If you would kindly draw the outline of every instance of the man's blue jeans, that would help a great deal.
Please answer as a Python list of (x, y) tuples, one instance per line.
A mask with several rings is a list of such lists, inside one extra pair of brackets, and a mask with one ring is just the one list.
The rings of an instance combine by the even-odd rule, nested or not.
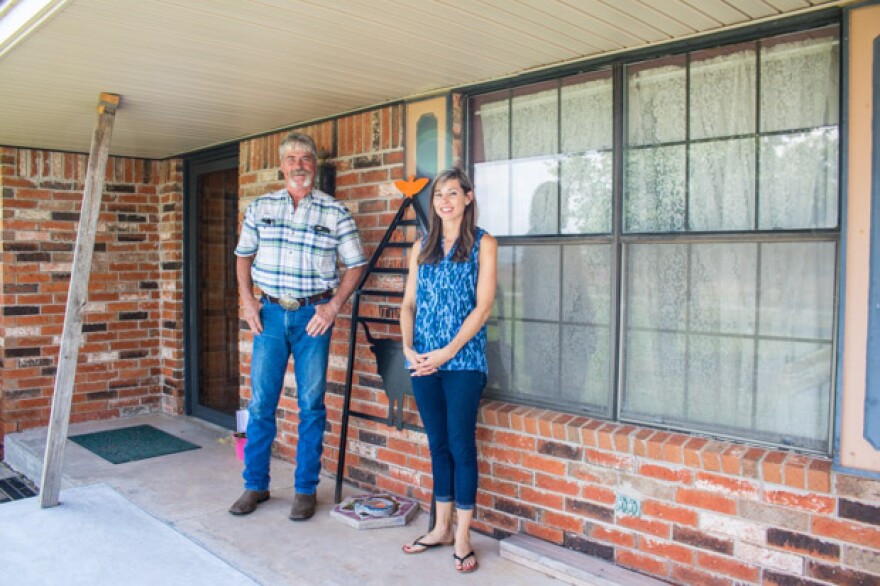
[(290, 355), (293, 355), (299, 413), (295, 491), (302, 494), (314, 494), (318, 484), (326, 416), (324, 400), (329, 351), (332, 328), (323, 335), (316, 337), (309, 336), (304, 329), (315, 313), (315, 305), (306, 305), (295, 311), (289, 311), (264, 299), (260, 314), (264, 332), (254, 336), (251, 372), (252, 398), (248, 407), (249, 417), (245, 450), (245, 469), (243, 474), (246, 490), (269, 490), (271, 447), (276, 435), (276, 412)]
[(485, 373), (478, 371), (448, 371), (440, 370), (431, 375), (412, 377), (413, 393), (427, 434), (431, 456), (435, 501), (440, 502), (454, 502), (456, 507), (462, 510), (473, 509), (475, 505), (478, 477), (475, 438), (476, 423), (480, 399), (487, 380)]

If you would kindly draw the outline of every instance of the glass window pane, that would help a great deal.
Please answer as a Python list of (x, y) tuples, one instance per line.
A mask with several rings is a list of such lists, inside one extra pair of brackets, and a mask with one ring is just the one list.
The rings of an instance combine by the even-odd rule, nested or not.
[(558, 322), (560, 315), (560, 247), (556, 245), (530, 245), (516, 247), (516, 265), (514, 281), (515, 295), (515, 317), (522, 319), (532, 319)]
[(509, 132), (510, 112), (509, 91), (503, 91), (476, 97), (472, 100), (472, 144), (473, 160), (477, 163), (491, 161), (509, 159)]
[(610, 350), (610, 329), (606, 327), (564, 325), (562, 329), (561, 364), (561, 394), (564, 399), (591, 407), (595, 410), (608, 411), (610, 397), (609, 393), (611, 385), (610, 372), (611, 357)]
[(787, 134), (763, 137), (761, 141), (759, 225), (761, 229), (803, 229), (836, 227), (838, 220), (838, 128), (816, 129), (805, 133)]
[(478, 224), (494, 236), (505, 236), (511, 234), (510, 222), (511, 218), (509, 180), (510, 174), (509, 163), (505, 162), (476, 164), (474, 168), (474, 183), (475, 197), (477, 202)]
[(489, 369), (488, 388), (508, 392), (511, 387), (511, 375), (513, 371), (513, 324), (511, 320), (514, 314), (514, 271), (515, 249), (511, 246), (499, 246), (497, 260), (497, 279), (495, 300), (491, 316), (487, 324), (487, 360)]
[(805, 446), (814, 449), (826, 449), (829, 435), (830, 391), (832, 356), (832, 345), (784, 341), (760, 340), (757, 355), (757, 403), (756, 407), (757, 427), (771, 434), (772, 440), (781, 443)]
[(559, 198), (558, 187), (559, 163), (557, 159), (544, 158), (512, 162), (511, 204), (513, 213), (511, 234), (517, 235), (526, 234), (558, 234), (558, 202)]
[(561, 217), (562, 223), (561, 232), (567, 234), (585, 234), (606, 233), (611, 232), (613, 175), (613, 153), (609, 151), (591, 151), (583, 154), (564, 157), (560, 164), (560, 178), (562, 213)]
[(790, 243), (761, 244), (760, 335), (815, 339), (831, 341), (833, 334), (836, 244), (832, 242), (798, 242)]
[(612, 82), (610, 70), (563, 79), (561, 90), (561, 149), (563, 153), (573, 153), (582, 151), (611, 149), (613, 145), (613, 135)]
[(696, 231), (754, 230), (755, 199), (755, 139), (749, 138), (697, 143), (692, 144), (689, 151), (689, 229)]
[(701, 243), (690, 245), (689, 296), (689, 325), (692, 332), (752, 335), (756, 333), (756, 321), (758, 245), (753, 243)]
[(685, 406), (685, 379), (686, 335), (653, 330), (628, 329), (625, 335), (622, 410), (624, 416), (655, 422), (682, 420)]
[(497, 273), (495, 301), (493, 305), (491, 317), (496, 318), (504, 318), (509, 319), (513, 317), (514, 313), (514, 275), (515, 269), (514, 265), (515, 255), (514, 257), (515, 248), (511, 246), (504, 246), (502, 245), (498, 247), (497, 260)]
[(686, 65), (685, 56), (681, 55), (648, 62), (627, 67), (627, 132), (629, 146), (658, 144), (668, 142), (683, 141), (686, 137), (685, 111), (686, 97)]
[(690, 66), (690, 114), (691, 120), (690, 139), (699, 139), (748, 134), (756, 132), (755, 112), (756, 56), (754, 43), (734, 45), (693, 53)]
[(487, 337), (486, 356), (489, 371), (488, 375), (487, 388), (505, 392), (511, 390), (511, 374), (513, 370), (513, 327), (512, 322), (505, 320), (490, 320), (487, 324)]
[(752, 428), (754, 401), (753, 383), (755, 354), (754, 339), (748, 338), (717, 336), (690, 336), (688, 355), (688, 383), (687, 420), (711, 425), (700, 425), (704, 429), (720, 428), (729, 433), (741, 433)]
[(611, 326), (611, 246), (606, 244), (582, 244), (563, 246), (562, 296), (562, 320), (570, 323)]
[(682, 330), (687, 322), (688, 246), (684, 244), (635, 244), (627, 246), (626, 281), (626, 323), (628, 328), (673, 329)]
[(837, 27), (822, 30), (783, 36), (761, 41), (760, 73), (761, 77), (761, 132), (810, 128), (816, 126), (837, 125), (839, 118), (839, 44)]
[(560, 350), (559, 331), (560, 325), (556, 323), (518, 321), (513, 323), (515, 340), (513, 385), (516, 392), (548, 398), (558, 396), (560, 386), (559, 375), (559, 364)]
[(685, 222), (685, 189), (686, 147), (681, 146), (629, 149), (626, 155), (624, 217), (624, 230), (628, 232), (662, 232), (683, 230)]
[(512, 102), (512, 158), (518, 158), (558, 153), (558, 95), (557, 82), (553, 81), (515, 90)]

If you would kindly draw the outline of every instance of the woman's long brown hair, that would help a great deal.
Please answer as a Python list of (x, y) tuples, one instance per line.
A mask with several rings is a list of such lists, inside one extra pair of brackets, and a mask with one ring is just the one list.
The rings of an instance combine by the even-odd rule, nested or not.
[[(435, 264), (441, 261), (444, 257), (441, 239), (442, 235), (442, 221), (438, 215), (433, 203), (435, 190), (439, 189), (443, 184), (451, 180), (457, 180), (465, 194), (473, 192), (473, 185), (467, 174), (459, 168), (452, 168), (439, 173), (432, 183), (430, 191), (431, 203), (430, 207), (429, 230), (425, 244), (420, 253), (418, 260), (418, 264)], [(476, 239), (476, 202), (475, 197), (465, 208), (461, 223), (459, 236), (451, 259), (454, 263), (468, 261)]]

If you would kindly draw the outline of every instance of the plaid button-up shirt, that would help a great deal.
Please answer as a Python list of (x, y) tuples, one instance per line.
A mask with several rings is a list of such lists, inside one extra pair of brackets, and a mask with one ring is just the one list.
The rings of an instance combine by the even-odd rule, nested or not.
[(235, 250), (237, 256), (255, 256), (251, 271), (253, 282), (266, 294), (276, 297), (286, 295), (305, 297), (317, 294), (338, 286), (337, 257), (348, 269), (367, 263), (355, 222), (348, 209), (332, 197), (315, 189), (295, 208), (291, 197), (284, 188), (259, 197), (247, 207), (238, 244)]

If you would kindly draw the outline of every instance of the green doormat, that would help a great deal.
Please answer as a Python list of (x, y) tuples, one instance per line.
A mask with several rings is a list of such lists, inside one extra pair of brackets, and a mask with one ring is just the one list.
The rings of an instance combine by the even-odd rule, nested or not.
[(160, 456), (199, 448), (200, 446), (181, 439), (147, 424), (74, 436), (68, 438), (73, 441), (113, 464), (117, 464)]

